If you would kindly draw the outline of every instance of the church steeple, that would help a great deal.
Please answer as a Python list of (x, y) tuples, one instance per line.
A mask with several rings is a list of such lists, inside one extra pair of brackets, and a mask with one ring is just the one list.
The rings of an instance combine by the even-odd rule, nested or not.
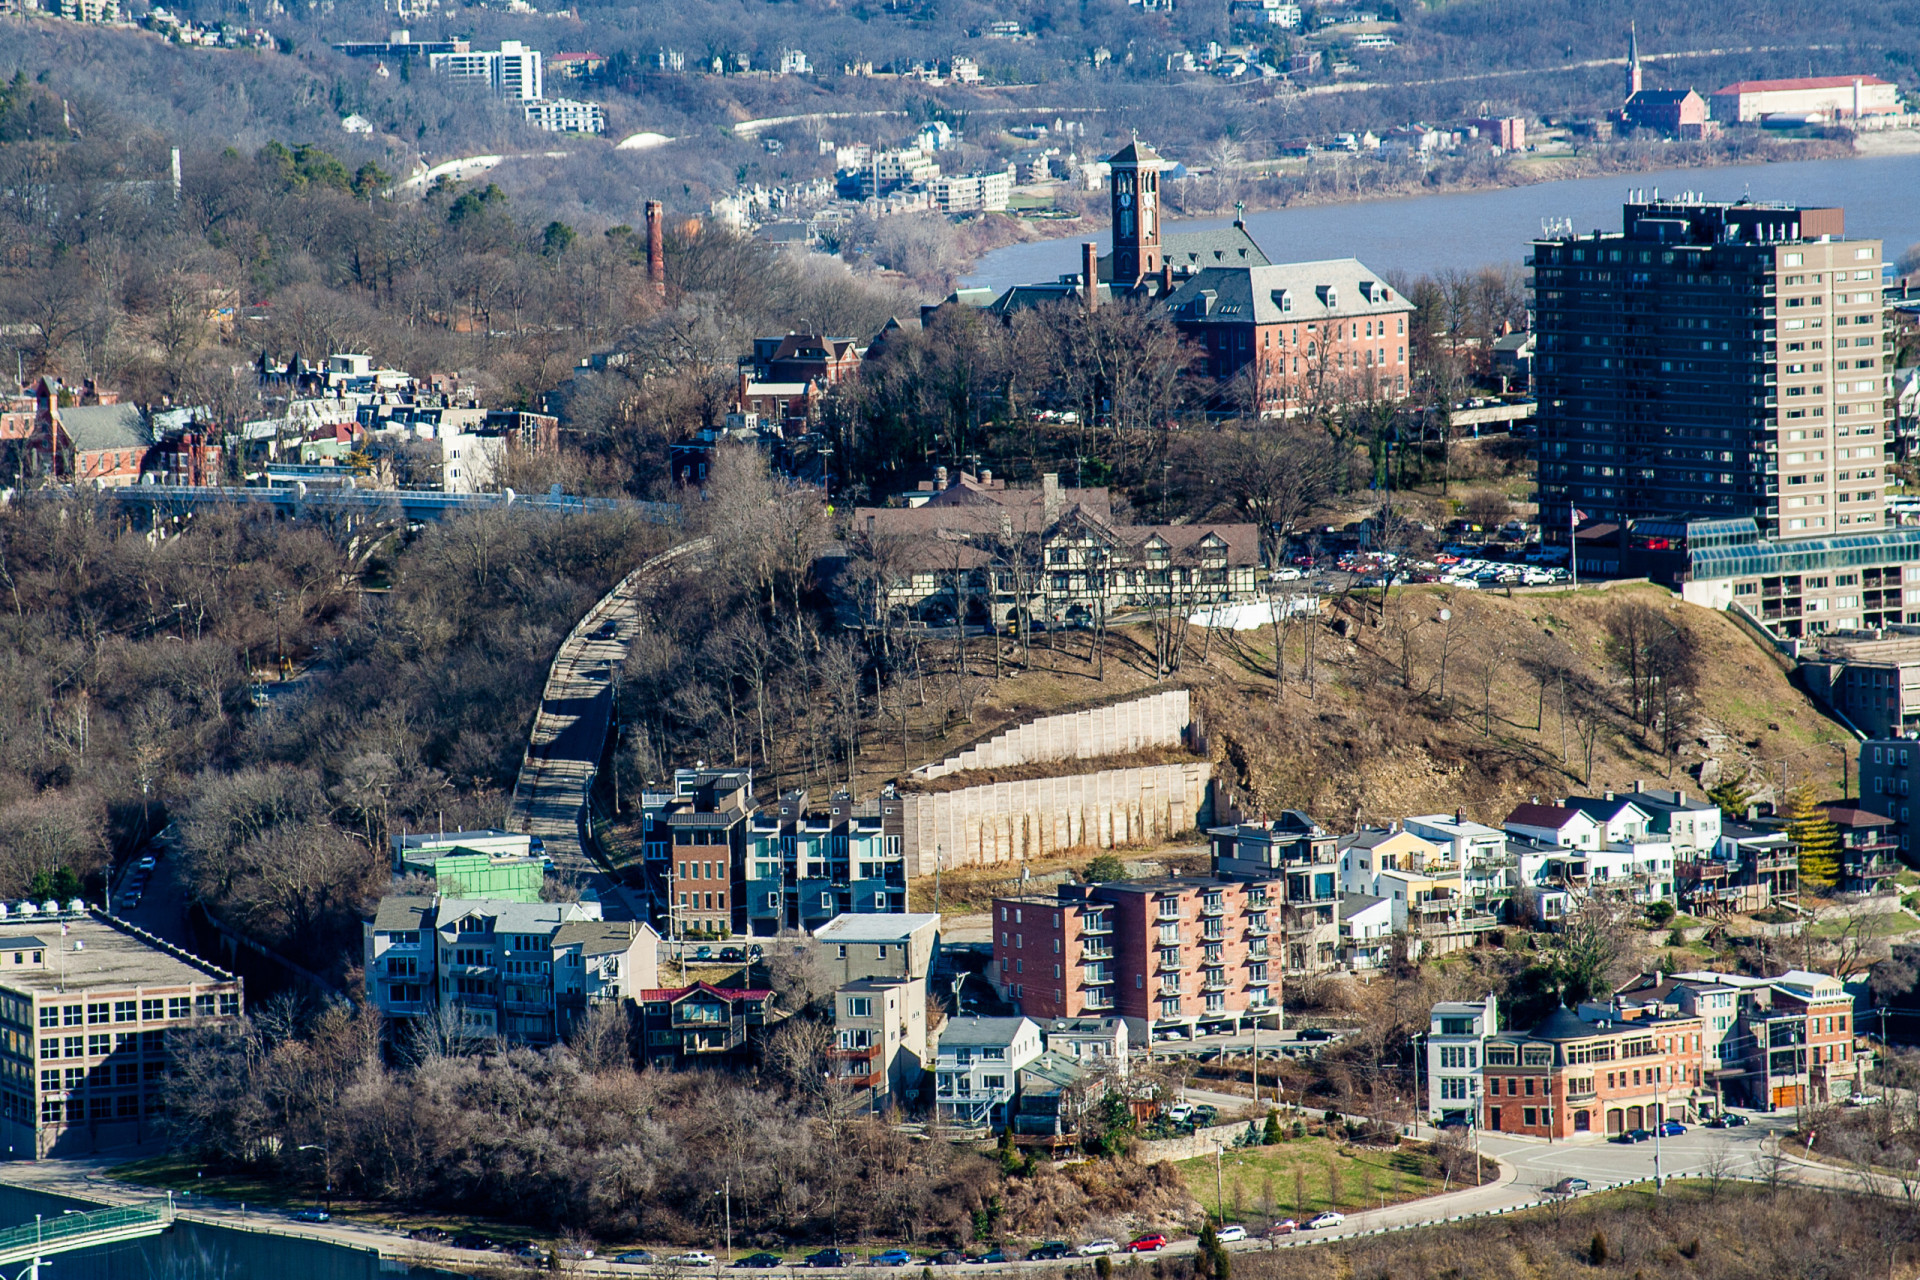
[(1137, 139), (1109, 158), (1113, 237), (1111, 284), (1117, 289), (1136, 286), (1144, 277), (1159, 272), (1162, 261), (1158, 176), (1164, 165), (1157, 153)]
[(1637, 24), (1630, 19), (1627, 61), (1627, 95), (1629, 99), (1643, 89), (1643, 73), (1637, 50)]

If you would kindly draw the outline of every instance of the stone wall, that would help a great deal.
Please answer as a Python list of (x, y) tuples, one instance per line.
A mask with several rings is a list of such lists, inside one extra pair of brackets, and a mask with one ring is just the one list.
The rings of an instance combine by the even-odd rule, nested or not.
[(1243, 1120), (1197, 1129), (1190, 1135), (1170, 1139), (1141, 1141), (1136, 1154), (1141, 1163), (1151, 1164), (1161, 1161), (1178, 1161), (1213, 1156), (1217, 1148), (1231, 1149), (1245, 1134), (1249, 1121)]
[(942, 868), (1000, 864), (1058, 854), (1074, 848), (1111, 848), (1158, 841), (1186, 832), (1206, 820), (1212, 763), (1200, 761), (995, 783), (938, 793), (904, 792), (904, 857), (911, 876), (933, 874), (937, 858)]
[(914, 769), (913, 776), (930, 780), (961, 771), (1014, 766), (1043, 761), (1096, 758), (1180, 745), (1191, 716), (1189, 692), (1183, 687), (1088, 710), (1042, 717), (1004, 731), (943, 760)]

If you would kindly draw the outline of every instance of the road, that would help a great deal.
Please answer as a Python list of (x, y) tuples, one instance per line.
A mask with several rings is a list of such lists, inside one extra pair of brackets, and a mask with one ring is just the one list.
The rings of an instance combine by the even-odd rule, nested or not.
[(626, 576), (579, 620), (555, 654), (512, 797), (508, 829), (540, 836), (556, 872), (579, 881), (585, 893), (599, 900), (608, 919), (646, 919), (645, 904), (618, 884), (594, 858), (583, 835), (583, 818), (611, 725), (614, 681), (642, 627), (641, 604), (646, 585), (684, 560), (704, 553), (705, 539), (687, 543), (652, 558)]
[[(1305, 1247), (1390, 1230), (1511, 1212), (1545, 1203), (1544, 1189), (1565, 1177), (1585, 1177), (1597, 1192), (1613, 1185), (1641, 1182), (1653, 1176), (1655, 1152), (1652, 1142), (1629, 1146), (1601, 1141), (1551, 1143), (1503, 1137), (1482, 1137), (1479, 1150), (1500, 1163), (1500, 1176), (1489, 1184), (1375, 1210), (1350, 1213), (1338, 1228), (1282, 1238), (1277, 1247)], [(1760, 1116), (1746, 1127), (1725, 1131), (1696, 1128), (1660, 1144), (1661, 1172), (1667, 1176), (1712, 1176), (1765, 1180), (1776, 1165), (1782, 1182), (1859, 1191), (1863, 1179), (1849, 1170), (1795, 1159), (1790, 1151), (1775, 1153), (1790, 1121)], [(274, 1232), (378, 1250), (385, 1256), (423, 1263), (463, 1266), (501, 1262), (500, 1255), (418, 1244), (391, 1230), (340, 1221), (324, 1224), (296, 1223), (288, 1210), (252, 1208), (185, 1195), (178, 1200), (180, 1218), (217, 1225)], [(0, 1182), (104, 1204), (130, 1204), (151, 1198), (156, 1192), (105, 1178), (115, 1159), (13, 1162), (0, 1166)], [(958, 1276), (1027, 1276), (1086, 1262), (1077, 1258), (1056, 1262), (937, 1269)], [(569, 1265), (586, 1274), (649, 1276), (657, 1269), (595, 1261)], [(1873, 1185), (1882, 1195), (1901, 1196), (1905, 1192), (1896, 1179), (1881, 1176)], [(1270, 1248), (1265, 1240), (1251, 1240), (1230, 1246), (1235, 1252)], [(1174, 1241), (1166, 1253), (1193, 1253), (1195, 1240)], [(500, 1238), (511, 1239), (526, 1234), (502, 1227)], [(833, 1270), (804, 1272), (828, 1280)], [(794, 1280), (802, 1268), (779, 1268)], [(718, 1254), (718, 1240), (705, 1247)]]

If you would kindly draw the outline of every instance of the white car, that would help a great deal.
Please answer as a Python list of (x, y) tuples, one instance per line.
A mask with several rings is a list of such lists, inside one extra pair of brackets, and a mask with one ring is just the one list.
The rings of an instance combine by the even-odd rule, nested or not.
[(694, 1267), (711, 1267), (716, 1265), (716, 1260), (714, 1256), (703, 1251), (694, 1250), (668, 1258), (669, 1265), (676, 1265)]
[(1118, 1252), (1117, 1242), (1111, 1239), (1099, 1239), (1080, 1246), (1076, 1251), (1079, 1256), (1087, 1257), (1111, 1254)]
[(1332, 1228), (1342, 1225), (1346, 1217), (1340, 1213), (1332, 1211), (1327, 1211), (1316, 1215), (1305, 1224), (1305, 1229), (1311, 1230)]
[(1247, 1232), (1244, 1226), (1236, 1224), (1221, 1227), (1216, 1233), (1216, 1238), (1221, 1244), (1245, 1240), (1247, 1236)]
[(1297, 581), (1303, 578), (1303, 573), (1299, 568), (1291, 566), (1282, 566), (1273, 570), (1270, 576), (1273, 581)]

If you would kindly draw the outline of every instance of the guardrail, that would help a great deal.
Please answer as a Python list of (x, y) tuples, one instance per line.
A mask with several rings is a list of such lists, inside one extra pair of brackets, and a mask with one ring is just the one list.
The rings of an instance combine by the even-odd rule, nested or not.
[(0, 1231), (0, 1267), (48, 1256), (157, 1234), (171, 1226), (174, 1215), (170, 1200), (162, 1199), (136, 1205), (67, 1214)]
[(102, 497), (116, 502), (158, 508), (186, 508), (221, 504), (332, 509), (360, 512), (377, 511), (396, 507), (409, 514), (442, 515), (507, 507), (570, 514), (630, 511), (653, 523), (679, 525), (682, 513), (678, 505), (626, 499), (595, 498), (563, 494), (476, 493), (458, 494), (410, 490), (373, 490), (344, 486), (319, 486), (298, 482), (291, 485), (247, 486), (205, 486), (131, 485), (99, 490)]

